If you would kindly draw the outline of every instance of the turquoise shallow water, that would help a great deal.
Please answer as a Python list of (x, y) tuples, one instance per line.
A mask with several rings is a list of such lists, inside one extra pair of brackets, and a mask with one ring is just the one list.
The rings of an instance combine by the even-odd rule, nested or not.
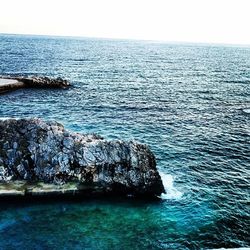
[(167, 194), (161, 201), (141, 201), (116, 199), (102, 200), (64, 201), (26, 203), (12, 203), (0, 202), (0, 249), (208, 249), (212, 248), (250, 246), (250, 116), (248, 111), (250, 107), (250, 48), (217, 46), (165, 44), (146, 42), (38, 37), (0, 35), (0, 74), (9, 74), (59, 76), (69, 79), (74, 86), (68, 90), (20, 90), (0, 96), (0, 117), (29, 117), (33, 116), (61, 121), (69, 130), (84, 132), (95, 132), (109, 139), (135, 139), (148, 144), (156, 155), (158, 167), (164, 178)]

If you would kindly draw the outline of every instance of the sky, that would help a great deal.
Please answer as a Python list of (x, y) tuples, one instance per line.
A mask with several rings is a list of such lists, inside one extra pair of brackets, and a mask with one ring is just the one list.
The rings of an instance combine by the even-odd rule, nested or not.
[(250, 0), (0, 0), (0, 33), (27, 34), (74, 36), (133, 39), (167, 41), (172, 42), (196, 42), (213, 43), (236, 44), (250, 44)]

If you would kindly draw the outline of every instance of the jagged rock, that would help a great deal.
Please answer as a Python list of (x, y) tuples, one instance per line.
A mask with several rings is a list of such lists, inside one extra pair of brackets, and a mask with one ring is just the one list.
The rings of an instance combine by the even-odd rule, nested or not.
[[(18, 180), (24, 180), (30, 183), (39, 182), (54, 184), (59, 186), (71, 183), (79, 184), (81, 192), (93, 192), (97, 191), (103, 193), (142, 195), (160, 195), (164, 190), (160, 176), (156, 168), (156, 164), (154, 155), (146, 145), (138, 143), (134, 141), (126, 142), (117, 140), (115, 141), (108, 141), (97, 135), (93, 134), (82, 134), (70, 132), (64, 129), (63, 125), (56, 122), (48, 122), (38, 119), (7, 119), (5, 120), (0, 120), (0, 183), (9, 183)], [(89, 188), (83, 188), (84, 185)]]
[(15, 77), (15, 79), (19, 81), (24, 83), (26, 87), (47, 88), (66, 88), (70, 86), (70, 85), (67, 80), (65, 80), (59, 77), (55, 79), (53, 79), (46, 77), (32, 77), (28, 78), (22, 77)]
[(3, 93), (13, 90), (21, 88), (60, 88), (64, 89), (69, 87), (70, 85), (68, 81), (63, 79), (59, 77), (55, 79), (50, 78), (46, 77), (34, 77), (36, 76), (30, 77), (20, 77), (4, 76), (0, 77), (0, 94)]

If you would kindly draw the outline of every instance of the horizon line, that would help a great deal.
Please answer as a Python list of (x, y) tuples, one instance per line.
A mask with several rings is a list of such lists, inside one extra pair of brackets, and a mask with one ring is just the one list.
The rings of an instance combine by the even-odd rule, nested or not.
[(24, 36), (30, 36), (45, 37), (66, 38), (87, 39), (109, 40), (131, 41), (159, 43), (166, 44), (185, 44), (196, 45), (194, 44), (201, 45), (223, 46), (236, 47), (250, 47), (250, 44), (246, 44), (242, 43), (243, 44), (233, 43), (212, 42), (207, 42), (187, 41), (162, 40), (152, 39), (141, 39), (137, 38), (107, 37), (90, 36), (76, 35), (60, 35), (44, 34), (24, 33), (9, 33), (3, 32), (5, 33), (0, 32), (0, 35), (6, 35), (19, 36), (17, 35)]

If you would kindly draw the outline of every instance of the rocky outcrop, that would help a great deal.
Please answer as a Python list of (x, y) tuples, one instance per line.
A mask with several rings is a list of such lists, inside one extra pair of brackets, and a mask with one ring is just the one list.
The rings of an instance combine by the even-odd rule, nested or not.
[(5, 120), (0, 120), (0, 183), (4, 184), (22, 180), (33, 185), (35, 182), (52, 184), (64, 190), (63, 186), (73, 183), (75, 188), (80, 192), (107, 193), (129, 195), (146, 195), (151, 196), (160, 195), (164, 190), (160, 176), (156, 168), (156, 164), (154, 155), (146, 145), (138, 143), (134, 141), (126, 142), (117, 140), (115, 141), (108, 141), (97, 135), (93, 134), (82, 134), (70, 132), (64, 129), (63, 125), (56, 122), (48, 122), (38, 119), (7, 119)]
[(15, 77), (14, 79), (24, 83), (25, 85), (25, 87), (42, 88), (68, 88), (70, 85), (68, 81), (63, 79), (59, 77), (55, 79), (50, 78), (46, 77), (32, 77), (28, 78), (24, 77)]
[(69, 87), (70, 85), (68, 81), (63, 79), (59, 77), (55, 79), (50, 78), (46, 77), (15, 77), (7, 76), (3, 77), (4, 76), (0, 77), (0, 94), (3, 93), (13, 90), (21, 88), (59, 88), (64, 89)]

